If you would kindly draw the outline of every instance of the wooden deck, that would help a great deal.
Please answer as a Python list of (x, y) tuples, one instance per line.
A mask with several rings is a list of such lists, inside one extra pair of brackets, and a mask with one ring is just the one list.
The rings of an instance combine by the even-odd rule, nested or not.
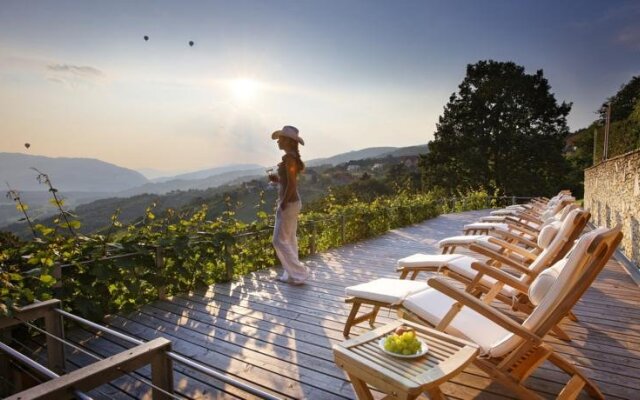
[[(313, 278), (304, 286), (292, 286), (275, 281), (276, 269), (260, 271), (229, 284), (218, 284), (205, 291), (182, 295), (153, 303), (130, 315), (113, 317), (108, 320), (112, 327), (146, 341), (161, 335), (173, 341), (175, 351), (213, 368), (286, 398), (329, 399), (352, 399), (355, 395), (343, 372), (333, 362), (332, 345), (343, 340), (341, 331), (349, 309), (344, 303), (344, 287), (381, 277), (395, 277), (394, 267), (397, 259), (418, 252), (438, 252), (436, 242), (441, 238), (461, 233), (462, 225), (488, 213), (487, 211), (444, 215), (417, 225), (395, 230), (381, 237), (332, 250), (307, 259), (313, 270)], [(557, 350), (581, 366), (598, 384), (608, 398), (628, 399), (639, 398), (640, 388), (640, 290), (618, 262), (612, 261), (574, 309), (580, 322), (564, 321), (563, 326), (574, 340), (569, 344), (551, 337), (547, 339)], [(190, 398), (248, 398), (247, 394), (176, 364), (175, 385), (178, 395)], [(470, 367), (442, 388), (449, 398), (514, 398), (507, 389), (493, 383), (476, 368)], [(104, 336), (95, 338), (91, 332), (79, 330), (68, 334), (68, 338), (104, 357), (123, 350), (123, 342)], [(149, 387), (129, 378), (123, 378), (90, 394), (96, 397), (125, 398), (149, 396)], [(528, 382), (544, 397), (553, 398), (567, 377), (546, 363)], [(73, 364), (82, 365), (90, 361), (89, 357), (72, 351)], [(379, 324), (394, 319), (395, 315), (381, 310)], [(353, 336), (366, 331), (366, 323), (353, 329)], [(142, 370), (140, 375), (147, 375), (149, 370)]]

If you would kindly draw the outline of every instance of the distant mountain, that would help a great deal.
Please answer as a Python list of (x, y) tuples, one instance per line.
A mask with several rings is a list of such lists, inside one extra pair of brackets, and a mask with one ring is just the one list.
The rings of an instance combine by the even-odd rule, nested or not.
[(381, 157), (388, 157), (386, 156), (394, 157), (402, 157), (415, 156), (428, 153), (428, 147), (425, 143), (425, 145), (421, 145), (406, 147), (398, 148), (398, 149), (382, 155)]
[[(257, 168), (242, 170), (228, 170), (230, 168), (224, 167), (211, 169), (205, 171), (221, 170), (225, 172), (199, 179), (194, 178), (190, 179), (183, 178), (144, 184), (140, 186), (116, 193), (114, 197), (128, 197), (143, 194), (163, 194), (180, 190), (184, 191), (188, 190), (197, 189), (201, 190), (204, 189), (212, 188), (240, 180), (239, 182), (254, 179), (258, 176), (266, 176), (263, 168), (259, 166)], [(178, 176), (189, 176), (194, 177), (204, 171), (191, 173)]]
[(331, 157), (314, 159), (305, 162), (308, 166), (331, 165), (335, 166), (336, 165), (355, 160), (358, 160), (370, 158), (378, 158), (385, 154), (389, 153), (398, 149), (395, 147), (372, 147), (360, 150), (347, 152), (348, 153), (342, 153)]
[[(139, 173), (96, 160), (86, 159), (56, 159), (18, 154), (0, 153), (0, 179), (9, 181), (14, 189), (19, 190), (22, 197), (30, 207), (30, 215), (42, 221), (57, 211), (48, 201), (50, 196), (43, 185), (38, 185), (35, 178), (37, 173), (28, 167), (33, 166), (49, 174), (56, 188), (60, 190), (59, 195), (65, 199), (67, 209), (74, 209), (81, 217), (84, 229), (90, 231), (106, 225), (115, 208), (122, 208), (122, 220), (130, 221), (143, 213), (145, 207), (152, 203), (161, 204), (160, 208), (169, 207), (179, 208), (191, 204), (198, 205), (204, 202), (212, 202), (212, 211), (218, 207), (219, 199), (223, 192), (235, 191), (240, 187), (254, 187), (267, 184), (264, 167), (248, 164), (230, 165), (182, 174), (161, 182), (149, 181)], [(395, 147), (377, 147), (348, 152), (325, 158), (304, 160), (309, 169), (305, 176), (309, 179), (317, 179), (313, 167), (326, 165), (335, 166), (353, 161), (380, 158), (382, 163), (392, 163), (403, 157), (426, 153), (425, 145), (399, 148)], [(0, 196), (0, 227), (15, 222), (21, 217), (11, 200)], [(121, 176), (127, 178), (131, 176), (137, 179), (125, 179), (125, 182), (142, 182), (121, 190), (106, 192), (100, 189), (127, 186), (108, 179), (116, 180)], [(302, 197), (309, 199), (324, 194), (324, 188), (305, 185), (305, 190), (313, 191)], [(74, 160), (79, 162), (71, 164), (76, 171), (65, 170), (55, 163), (46, 163), (52, 160), (62, 161)], [(249, 209), (244, 211), (248, 215), (255, 215), (253, 207), (258, 199), (246, 199)], [(3, 228), (20, 232), (24, 224), (13, 224)], [(333, 184), (343, 184), (344, 174)], [(23, 187), (36, 187), (34, 192)], [(75, 191), (68, 188), (89, 188)], [(269, 191), (267, 186), (267, 194), (275, 195)], [(101, 171), (96, 165), (106, 169)], [(69, 177), (77, 177), (75, 182)]]
[(185, 170), (161, 170), (150, 168), (139, 168), (136, 170), (144, 176), (151, 181), (155, 181), (157, 179), (162, 179), (168, 176), (172, 176), (180, 174), (185, 173)]
[(264, 169), (261, 165), (255, 164), (231, 164), (223, 166), (187, 173), (171, 176), (158, 177), (153, 179), (153, 182), (165, 182), (175, 180), (199, 180), (218, 175), (224, 174), (229, 172), (252, 171)]
[(95, 159), (83, 158), (54, 158), (42, 156), (36, 156), (17, 153), (0, 153), (0, 182), (8, 182), (13, 189), (24, 191), (47, 191), (47, 187), (39, 183), (36, 178), (38, 173), (31, 168), (36, 168), (49, 176), (54, 186), (62, 192), (117, 192), (147, 183), (147, 179), (139, 172)]

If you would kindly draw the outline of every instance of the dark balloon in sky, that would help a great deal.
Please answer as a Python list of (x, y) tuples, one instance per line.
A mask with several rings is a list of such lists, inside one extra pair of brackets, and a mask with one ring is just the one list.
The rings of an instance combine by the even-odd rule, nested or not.
[(24, 144), (25, 148), (29, 149), (31, 145), (29, 144), (31, 143), (26, 143)]
[(193, 41), (189, 41), (189, 46), (193, 47), (194, 43)]
[(146, 41), (150, 40), (149, 39), (149, 38), (146, 34), (144, 37), (145, 42)]

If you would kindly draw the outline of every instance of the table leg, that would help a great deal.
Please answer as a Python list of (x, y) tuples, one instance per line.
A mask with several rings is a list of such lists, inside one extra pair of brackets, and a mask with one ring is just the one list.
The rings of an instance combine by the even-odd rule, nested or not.
[(359, 400), (373, 400), (372, 394), (366, 383), (366, 382), (347, 372), (349, 378)]

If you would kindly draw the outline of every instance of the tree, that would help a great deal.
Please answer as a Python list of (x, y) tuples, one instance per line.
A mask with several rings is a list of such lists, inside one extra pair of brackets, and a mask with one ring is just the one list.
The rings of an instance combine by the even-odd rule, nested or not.
[(467, 73), (457, 92), (452, 94), (437, 125), (434, 140), (429, 143), (429, 153), (420, 159), (426, 187), (440, 187), (449, 192), (464, 191), (482, 188), (499, 190), (505, 195), (535, 195), (550, 194), (563, 187), (563, 176), (569, 168), (562, 154), (565, 138), (568, 133), (566, 118), (572, 105), (563, 102), (559, 106), (541, 69), (534, 74), (525, 74), (524, 68), (512, 62), (498, 62), (490, 60), (467, 66)]
[(628, 82), (620, 87), (622, 88), (613, 96), (607, 99), (607, 101), (599, 108), (600, 122), (603, 124), (606, 118), (607, 106), (609, 103), (611, 106), (611, 122), (614, 122), (624, 120), (630, 117), (636, 107), (640, 102), (640, 76), (635, 76)]

